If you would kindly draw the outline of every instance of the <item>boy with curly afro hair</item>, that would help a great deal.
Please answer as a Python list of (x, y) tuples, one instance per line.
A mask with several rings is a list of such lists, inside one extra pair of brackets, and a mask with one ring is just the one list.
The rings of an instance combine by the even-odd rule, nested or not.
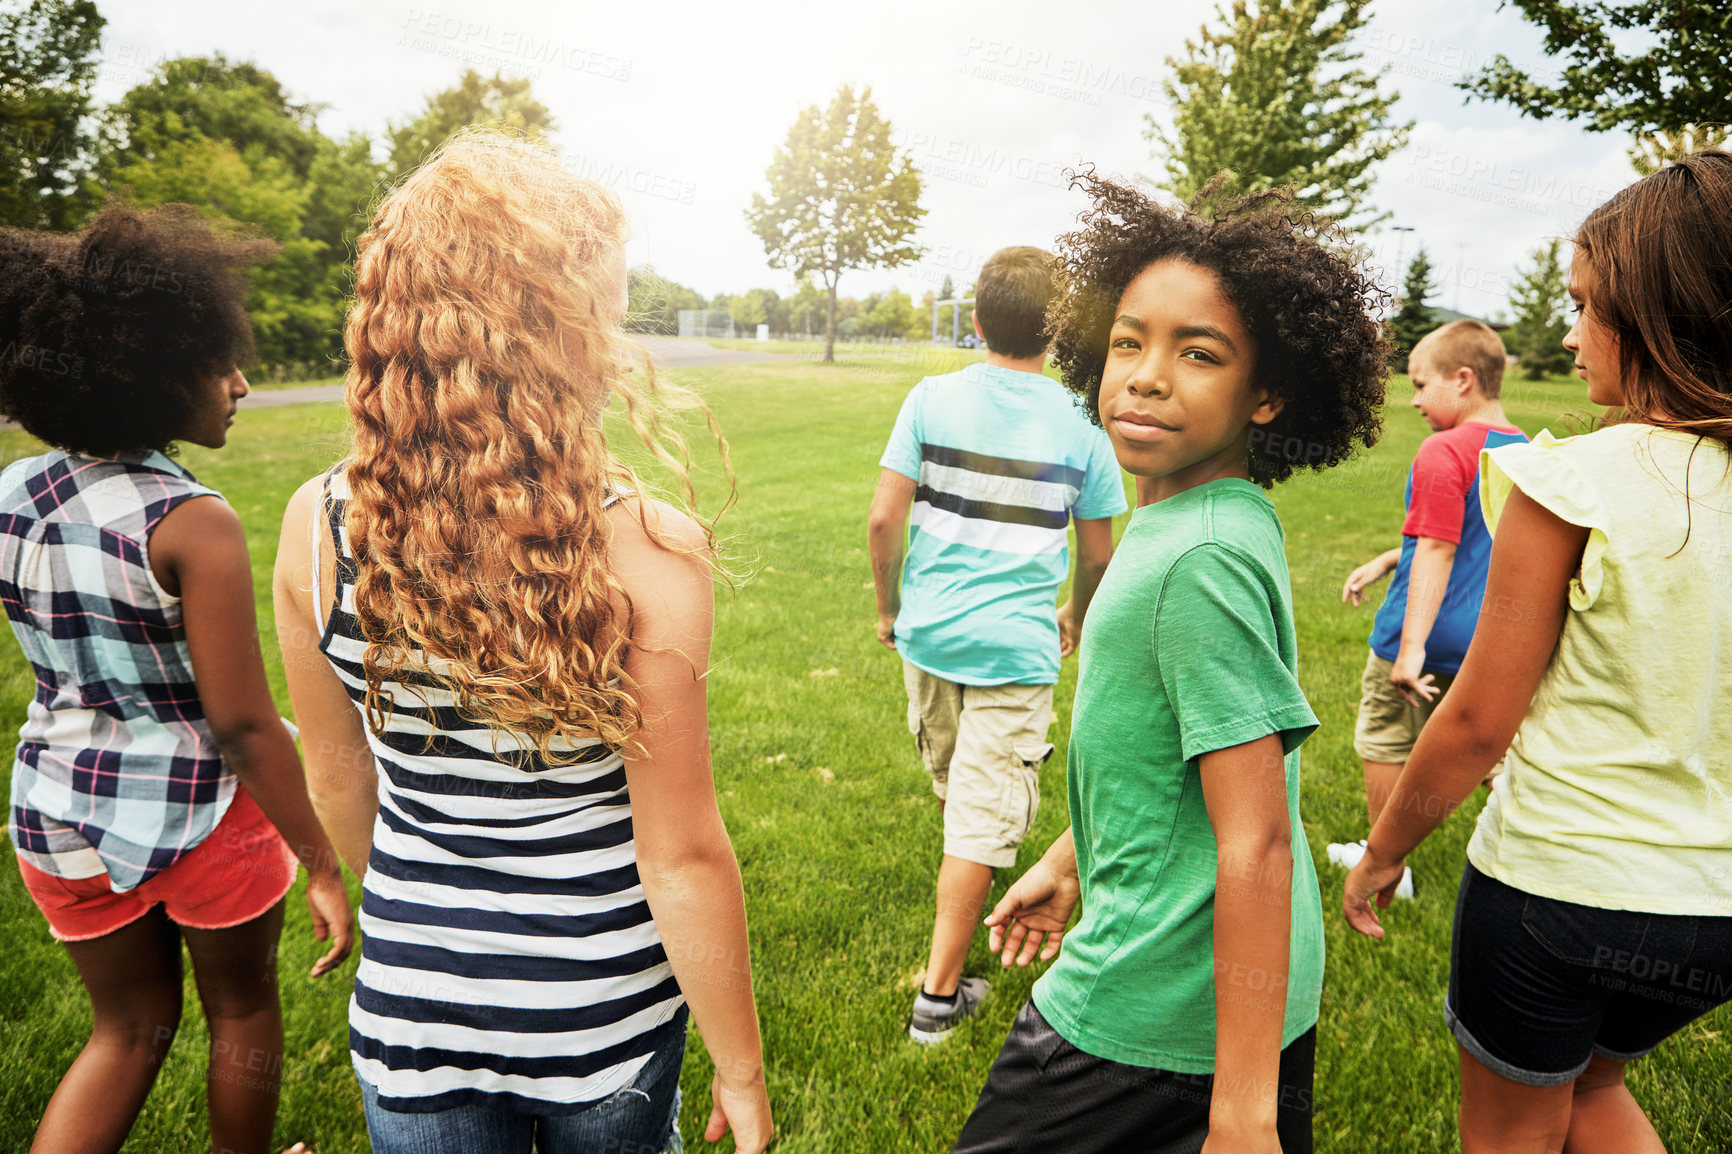
[(1310, 1152), (1312, 1074), (1324, 952), (1318, 883), (1298, 812), (1299, 746), (1318, 724), (1300, 688), (1282, 528), (1265, 490), (1301, 468), (1329, 468), (1377, 438), (1388, 354), (1373, 314), (1385, 298), (1342, 241), (1293, 211), (1285, 192), (1221, 201), (1211, 185), (1188, 210), (1163, 208), (1132, 188), (1087, 173), (1075, 179), (1095, 203), (1060, 245), (1060, 289), (1048, 317), (1062, 379), (1106, 432), (1120, 465), (1137, 477), (1138, 501), (1082, 630), (1068, 769), (1071, 826), (1010, 890), (986, 921), (1005, 965), (1062, 955), (1021, 1010), (955, 1149), (962, 1152), (1211, 1150)]

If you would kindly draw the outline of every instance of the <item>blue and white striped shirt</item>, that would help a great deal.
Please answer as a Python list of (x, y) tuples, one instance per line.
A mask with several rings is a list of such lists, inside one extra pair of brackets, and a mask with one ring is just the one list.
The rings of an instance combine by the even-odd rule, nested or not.
[(1069, 573), (1067, 527), (1071, 516), (1097, 520), (1127, 511), (1121, 472), (1104, 432), (1090, 423), (1061, 384), (1045, 376), (976, 363), (959, 372), (923, 379), (905, 399), (880, 464), (917, 482), (896, 632), (898, 653), (907, 661), (946, 680), (972, 685), (1052, 684), (1059, 670), (1055, 594)]
[[(639, 882), (625, 772), (620, 752), (600, 743), (555, 746), (583, 751), (575, 765), (549, 766), (528, 740), (463, 718), (447, 686), (429, 673), (412, 673), (382, 686), (395, 701), (384, 734), (367, 734), (378, 775), (379, 806), (359, 919), (364, 938), (350, 1014), (350, 1051), (360, 1077), (376, 1089), (382, 1106), (401, 1112), (428, 1112), (469, 1105), (534, 1113), (579, 1111), (631, 1084), (650, 1056), (684, 1034), (686, 1007)], [(326, 509), (336, 554), (335, 600), (319, 644), (359, 710), (365, 708), (364, 642), (354, 611), (355, 564), (346, 539), (347, 478), (339, 465), (327, 485)]]

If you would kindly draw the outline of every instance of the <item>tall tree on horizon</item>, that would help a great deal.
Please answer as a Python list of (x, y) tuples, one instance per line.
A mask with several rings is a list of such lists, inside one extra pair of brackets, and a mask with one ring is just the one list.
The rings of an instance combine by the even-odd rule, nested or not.
[(386, 182), (391, 183), (416, 166), (456, 131), (475, 124), (494, 124), (537, 140), (557, 129), (549, 108), (534, 96), (529, 78), (508, 78), (498, 73), (486, 78), (472, 69), (465, 69), (457, 84), (429, 97), (420, 116), (402, 125), (387, 125)]
[(797, 279), (816, 278), (827, 290), (825, 363), (833, 363), (837, 324), (837, 284), (847, 270), (899, 266), (917, 259), (925, 251), (911, 239), (926, 211), (919, 203), (922, 181), (909, 153), (893, 145), (891, 127), (871, 98), (871, 89), (842, 85), (826, 110), (811, 104), (798, 115), (768, 169), (769, 195), (755, 193), (745, 217), (764, 245), (771, 267), (791, 271)]
[(1389, 338), (1395, 358), (1406, 358), (1415, 344), (1436, 326), (1436, 320), (1427, 301), (1437, 288), (1431, 277), (1432, 271), (1429, 256), (1421, 245), (1406, 269), (1402, 297), (1396, 313), (1389, 323)]
[(1560, 257), (1562, 240), (1553, 239), (1530, 254), (1534, 266), (1524, 271), (1518, 268), (1518, 278), (1512, 286), (1510, 304), (1515, 317), (1509, 342), (1528, 379), (1539, 379), (1549, 374), (1567, 372), (1574, 363), (1574, 355), (1561, 344), (1570, 327), (1567, 315), (1569, 301), (1566, 272)]
[(1145, 116), (1145, 134), (1167, 171), (1163, 186), (1187, 203), (1222, 170), (1237, 178), (1222, 194), (1238, 195), (1291, 185), (1302, 208), (1332, 221), (1369, 226), (1389, 215), (1369, 211), (1374, 166), (1404, 146), (1413, 122), (1395, 123), (1391, 110), (1399, 94), (1381, 87), (1383, 72), (1366, 72), (1354, 40), (1368, 19), (1368, 0), (1261, 0), (1255, 5), (1236, 0), (1229, 11), (1216, 8), (1221, 27), (1203, 26), (1197, 40), (1187, 40), (1185, 59), (1168, 58), (1172, 73), (1163, 86), (1174, 111), (1171, 134), (1151, 115)]

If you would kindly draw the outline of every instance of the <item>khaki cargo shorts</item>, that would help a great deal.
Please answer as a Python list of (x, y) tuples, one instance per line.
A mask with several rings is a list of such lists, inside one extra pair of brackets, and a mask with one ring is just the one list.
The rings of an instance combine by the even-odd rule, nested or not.
[(1054, 751), (1047, 737), (1052, 720), (1053, 685), (966, 686), (936, 676), (905, 662), (904, 671), (909, 702), (908, 721), (937, 796), (944, 801), (944, 854), (995, 868), (1010, 867), (1039, 810), (1039, 768)]
[(1441, 691), (1431, 702), (1419, 707), (1409, 705), (1388, 679), (1394, 664), (1371, 652), (1362, 677), (1362, 696), (1355, 729), (1355, 749), (1363, 760), (1374, 763), (1397, 764), (1407, 761), (1422, 729), (1444, 697), (1455, 677), (1450, 674), (1436, 673), (1432, 684)]

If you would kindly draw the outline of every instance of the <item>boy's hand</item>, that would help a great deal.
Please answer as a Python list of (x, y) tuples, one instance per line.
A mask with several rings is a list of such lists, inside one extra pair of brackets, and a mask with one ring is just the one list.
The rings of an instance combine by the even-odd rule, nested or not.
[(1392, 685), (1408, 704), (1415, 707), (1421, 707), (1434, 702), (1442, 691), (1433, 684), (1435, 675), (1421, 672), (1426, 654), (1424, 648), (1409, 644), (1402, 646), (1392, 667), (1389, 679)]
[(1352, 928), (1369, 937), (1380, 940), (1386, 935), (1371, 904), (1374, 897), (1378, 908), (1387, 908), (1394, 899), (1396, 887), (1404, 875), (1406, 861), (1382, 862), (1369, 848), (1350, 872), (1345, 882), (1343, 896), (1343, 912)]
[(1061, 659), (1067, 657), (1077, 650), (1078, 638), (1078, 628), (1073, 616), (1072, 602), (1068, 600), (1057, 609), (1057, 624), (1059, 635), (1059, 652)]
[(1391, 566), (1386, 562), (1384, 554), (1358, 567), (1350, 574), (1343, 586), (1342, 602), (1356, 606), (1361, 605), (1368, 599), (1364, 591), (1389, 573)]
[(893, 613), (880, 613), (878, 617), (877, 632), (879, 642), (888, 649), (896, 650), (894, 630), (897, 614)]
[(989, 950), (1001, 953), (1001, 966), (1010, 967), (1014, 954), (1016, 965), (1027, 966), (1034, 958), (1038, 947), (1041, 961), (1049, 961), (1059, 953), (1064, 932), (1080, 898), (1080, 882), (1075, 874), (1064, 874), (1054, 868), (1043, 858), (1012, 885), (984, 922), (990, 927)]

